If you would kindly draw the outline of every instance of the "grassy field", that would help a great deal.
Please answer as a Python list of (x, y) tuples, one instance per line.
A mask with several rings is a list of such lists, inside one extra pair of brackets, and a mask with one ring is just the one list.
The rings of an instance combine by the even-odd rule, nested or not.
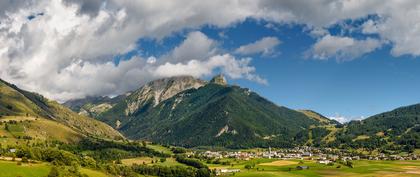
[[(166, 161), (164, 162), (160, 162), (160, 158), (142, 157), (139, 157), (135, 158), (125, 159), (121, 160), (124, 165), (130, 165), (128, 166), (135, 164), (144, 164), (142, 163), (149, 165), (155, 165), (172, 166), (178, 165), (182, 166), (186, 166), (185, 165), (178, 162), (173, 158), (166, 158)], [(152, 160), (156, 163), (151, 163), (152, 161)]]
[(35, 164), (27, 164), (17, 165), (17, 162), (0, 161), (0, 177), (14, 177), (18, 176), (27, 177), (40, 177), (47, 176), (50, 170), (50, 166), (49, 165), (45, 163)]
[(101, 172), (86, 168), (81, 168), (80, 171), (83, 174), (85, 174), (89, 176), (90, 177), (108, 177), (110, 176), (106, 174), (102, 172)]
[[(50, 171), (51, 167), (48, 163), (27, 164), (23, 163), (22, 165), (17, 165), (17, 162), (7, 161), (1, 161), (0, 159), (0, 177), (16, 177), (18, 176), (23, 177), (43, 177), (47, 176)], [(80, 168), (80, 172), (89, 176), (90, 177), (108, 177), (110, 176), (102, 172), (86, 168)]]
[(156, 151), (161, 152), (163, 153), (172, 155), (173, 153), (170, 149), (160, 145), (152, 144), (147, 144), (147, 147), (155, 150)]
[[(248, 161), (231, 161), (231, 165), (220, 165), (208, 164), (210, 168), (218, 168), (239, 169), (242, 171), (235, 174), (235, 176), (246, 177), (260, 176), (275, 177), (301, 176), (312, 177), (318, 177), (322, 176), (329, 177), (337, 176), (356, 177), (373, 177), (371, 176), (386, 177), (396, 176), (403, 177), (409, 177), (420, 176), (420, 161), (370, 161), (364, 160), (358, 161), (354, 161), (354, 169), (337, 163), (332, 166), (320, 164), (313, 161), (306, 161), (302, 164), (297, 164), (300, 162), (296, 160), (283, 160), (261, 159), (255, 159)], [(248, 170), (244, 168), (246, 164), (252, 164), (252, 163), (256, 164), (254, 168)], [(310, 167), (306, 170), (298, 170), (295, 168), (299, 165)]]
[[(6, 145), (9, 143), (15, 144), (17, 142), (19, 143), (22, 137), (25, 136), (31, 137), (33, 141), (58, 140), (63, 142), (68, 143), (78, 142), (83, 136), (72, 129), (64, 125), (51, 120), (40, 118), (20, 116), (3, 116), (0, 121), (4, 122), (0, 126), (0, 143)], [(11, 120), (18, 121), (14, 124), (7, 123), (7, 129), (5, 121), (6, 122)]]

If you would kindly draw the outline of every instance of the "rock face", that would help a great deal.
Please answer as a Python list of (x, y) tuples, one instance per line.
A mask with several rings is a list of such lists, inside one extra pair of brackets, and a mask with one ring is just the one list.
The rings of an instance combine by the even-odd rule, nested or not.
[(146, 112), (151, 109), (155, 107), (163, 101), (168, 99), (181, 92), (190, 89), (196, 89), (203, 86), (207, 84), (207, 82), (190, 76), (179, 76), (175, 77), (166, 78), (155, 80), (146, 84), (138, 89), (134, 91), (129, 94), (126, 94), (125, 98), (120, 100), (109, 109), (96, 116), (98, 119), (103, 121), (107, 123), (116, 128), (119, 128), (123, 126), (137, 115), (141, 113)]
[(161, 102), (169, 98), (182, 91), (187, 90), (193, 88), (198, 88), (204, 86), (206, 82), (195, 78), (191, 76), (179, 76), (177, 77), (173, 77), (160, 79), (150, 82), (134, 92), (128, 97), (127, 102), (127, 108), (125, 111), (125, 115), (130, 115), (134, 113), (141, 108), (145, 106), (151, 102), (153, 107), (157, 106)]
[(152, 81), (132, 92), (128, 92), (119, 96), (112, 98), (106, 97), (89, 97), (82, 99), (74, 100), (73, 99), (63, 104), (82, 115), (86, 115), (97, 118), (111, 125), (116, 128), (118, 128), (124, 124), (131, 117), (140, 112), (142, 112), (154, 107), (163, 101), (185, 90), (202, 87), (207, 84), (207, 82), (190, 76), (177, 76), (175, 77), (165, 78)]
[(210, 80), (210, 84), (211, 83), (217, 84), (225, 86), (227, 85), (227, 82), (225, 78), (222, 74), (220, 74), (216, 76)]

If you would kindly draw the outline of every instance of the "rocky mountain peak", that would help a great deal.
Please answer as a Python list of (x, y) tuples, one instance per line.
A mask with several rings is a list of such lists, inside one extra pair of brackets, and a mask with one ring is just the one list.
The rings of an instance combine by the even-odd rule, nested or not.
[(173, 96), (182, 91), (194, 88), (198, 88), (205, 85), (207, 81), (200, 80), (195, 78), (191, 76), (178, 76), (174, 77), (164, 78), (152, 81), (137, 90), (131, 95), (129, 97), (133, 98), (132, 101), (128, 102), (127, 106), (126, 115), (129, 115), (133, 113), (141, 107), (146, 105), (151, 101), (155, 107), (157, 105), (161, 102)]
[(222, 85), (227, 85), (227, 82), (225, 78), (222, 74), (218, 74), (220, 75), (217, 75), (210, 80), (210, 84), (211, 83)]

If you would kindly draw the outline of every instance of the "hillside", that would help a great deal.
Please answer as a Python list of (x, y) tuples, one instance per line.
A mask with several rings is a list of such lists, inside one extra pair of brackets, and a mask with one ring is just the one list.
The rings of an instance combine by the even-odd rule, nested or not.
[(378, 148), (382, 148), (390, 150), (403, 148), (410, 151), (416, 148), (420, 148), (420, 104), (402, 107), (401, 107), (391, 111), (378, 114), (359, 121), (352, 121), (348, 123), (336, 133), (336, 140), (330, 143), (330, 146), (341, 147), (366, 148), (371, 149)]
[(111, 98), (107, 96), (96, 96), (98, 97), (90, 96), (82, 99), (78, 99), (70, 100), (68, 101), (63, 104), (72, 110), (79, 113), (81, 115), (83, 115), (91, 117), (98, 117), (98, 115), (110, 109), (111, 108), (120, 101), (125, 99), (125, 98), (132, 93), (128, 92), (127, 94), (116, 96), (118, 97)]
[(332, 119), (330, 119), (314, 111), (310, 110), (298, 110), (298, 111), (315, 120), (320, 122), (320, 123), (325, 125), (334, 124), (341, 125), (339, 124), (342, 124), (337, 121)]
[[(0, 79), (0, 116), (4, 119), (12, 119), (20, 122), (26, 119), (40, 119), (35, 121), (46, 121), (46, 124), (52, 124), (49, 122), (53, 121), (60, 124), (59, 126), (66, 127), (62, 130), (69, 130), (70, 134), (76, 133), (81, 136), (92, 136), (113, 139), (120, 139), (124, 137), (111, 127), (101, 122), (88, 117), (82, 116), (76, 113), (54, 101), (49, 100), (38, 94), (26, 91), (19, 88)], [(68, 137), (63, 137), (66, 142)], [(45, 131), (44, 129), (39, 131)]]

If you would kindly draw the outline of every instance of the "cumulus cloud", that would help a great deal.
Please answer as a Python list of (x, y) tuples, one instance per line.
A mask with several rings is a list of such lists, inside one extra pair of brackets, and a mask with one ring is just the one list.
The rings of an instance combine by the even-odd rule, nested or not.
[(269, 0), (265, 1), (260, 1), (259, 6), (264, 8), (265, 15), (260, 15), (265, 19), (273, 20), (279, 22), (304, 24), (311, 28), (318, 29), (330, 27), (345, 20), (354, 20), (366, 17), (372, 15), (379, 17), (372, 21), (368, 21), (362, 30), (367, 34), (377, 34), (381, 41), (389, 41), (391, 45), (391, 54), (395, 56), (407, 55), (420, 56), (420, 28), (417, 27), (420, 25), (420, 2), (416, 0), (404, 0), (406, 1), (394, 0), (385, 1), (379, 0), (349, 0), (345, 1), (335, 0), (315, 0), (311, 1), (297, 0), (288, 0), (282, 1)]
[[(160, 58), (150, 57), (146, 59), (139, 57), (135, 57), (126, 61), (122, 61), (117, 65), (113, 63), (113, 56), (123, 54), (134, 49), (137, 40), (144, 37), (160, 39), (179, 30), (198, 27), (205, 24), (211, 24), (222, 27), (249, 16), (247, 8), (236, 2), (225, 3), (228, 7), (220, 9), (219, 13), (215, 14), (208, 8), (217, 5), (198, 2), (188, 3), (180, 3), (192, 5), (183, 10), (178, 2), (169, 2), (162, 4), (155, 1), (88, 1), (68, 0), (66, 1), (39, 1), (35, 3), (9, 4), (1, 6), (0, 29), (0, 77), (29, 90), (40, 92), (48, 97), (62, 101), (72, 98), (79, 98), (88, 95), (103, 95), (118, 94), (138, 87), (143, 83), (164, 75), (155, 73), (159, 66), (167, 64), (187, 63), (191, 61), (198, 61), (205, 64), (209, 62), (203, 62), (216, 55), (217, 43), (200, 32), (193, 32), (188, 34), (185, 41), (164, 57)], [(257, 77), (248, 70), (238, 74), (234, 73), (235, 65), (239, 67), (249, 67), (239, 63), (243, 60), (226, 57), (228, 62), (207, 67), (211, 70), (220, 67), (231, 76), (237, 78), (241, 77), (253, 80)], [(29, 20), (27, 16), (34, 13), (44, 13), (44, 15)], [(212, 72), (207, 71), (199, 76)], [(221, 18), (224, 14), (227, 18)], [(190, 71), (192, 75), (195, 71)]]
[(313, 45), (308, 54), (317, 59), (324, 60), (330, 58), (335, 58), (341, 61), (347, 61), (361, 56), (365, 54), (373, 51), (381, 46), (382, 42), (376, 39), (368, 38), (364, 40), (358, 40), (353, 38), (337, 36), (326, 35), (320, 39)]
[(263, 84), (267, 84), (267, 80), (264, 79), (255, 74), (255, 67), (250, 66), (251, 58), (236, 59), (231, 55), (227, 54), (211, 56), (208, 60), (203, 61), (195, 60), (190, 60), (187, 64), (179, 63), (173, 64), (169, 62), (164, 64), (157, 67), (155, 73), (159, 77), (164, 77), (180, 75), (191, 75), (197, 77), (212, 75), (214, 70), (218, 68), (229, 77), (233, 79), (245, 78)]
[[(159, 40), (176, 33), (198, 29), (206, 25), (218, 28), (228, 28), (249, 18), (266, 21), (275, 24), (301, 24), (313, 30), (318, 40), (313, 50), (316, 57), (322, 59), (333, 57), (357, 57), (374, 50), (380, 46), (379, 41), (389, 41), (394, 56), (407, 55), (420, 56), (420, 18), (420, 3), (416, 0), (399, 1), (395, 0), (386, 1), (380, 0), (350, 0), (346, 1), (334, 0), (281, 0), (234, 0), (192, 1), (186, 0), (170, 1), (140, 0), (136, 1), (114, 0), (58, 0), (54, 1), (42, 0), (28, 0), (26, 1), (0, 1), (0, 77), (12, 82), (24, 88), (42, 93), (53, 99), (66, 99), (88, 95), (113, 94), (134, 88), (138, 85), (159, 75), (153, 72), (161, 66), (199, 66), (205, 68), (221, 68), (233, 78), (239, 76), (260, 82), (265, 82), (255, 74), (249, 59), (237, 58), (221, 53), (218, 49), (217, 42), (198, 32), (187, 34), (187, 40), (165, 56), (145, 59), (137, 56), (116, 66), (112, 61), (114, 56), (121, 55), (136, 48), (138, 39), (147, 38)], [(368, 38), (362, 40), (343, 37), (325, 35), (325, 31), (314, 31), (318, 29), (325, 29), (344, 20), (364, 18), (371, 14), (377, 15), (379, 19), (374, 19), (363, 27), (362, 33), (377, 34), (378, 39)], [(331, 46), (331, 38), (345, 43), (335, 48)], [(28, 20), (29, 15), (44, 14)], [(264, 47), (260, 47), (256, 52), (265, 52)], [(210, 64), (217, 61), (225, 65)], [(222, 62), (218, 60), (211, 58), (224, 58)], [(256, 41), (253, 48), (259, 48)], [(207, 72), (196, 75), (203, 75)]]
[(363, 26), (363, 32), (367, 34), (378, 34), (382, 38), (391, 42), (392, 44), (391, 54), (395, 56), (407, 55), (418, 56), (420, 55), (420, 19), (418, 18), (420, 15), (420, 1), (399, 1), (399, 3), (385, 3), (384, 7), (378, 12), (382, 18), (367, 21)]
[(241, 46), (235, 50), (235, 53), (243, 55), (250, 55), (254, 54), (261, 53), (264, 55), (268, 55), (273, 53), (275, 47), (279, 45), (281, 42), (278, 38), (274, 37), (264, 37), (259, 40), (252, 43)]
[(197, 60), (204, 59), (208, 58), (208, 57), (216, 54), (217, 50), (217, 42), (209, 38), (204, 34), (203, 33), (198, 31), (194, 31), (194, 32), (189, 33), (186, 38), (179, 46), (175, 47), (171, 53), (171, 55), (166, 56), (166, 60), (172, 62), (181, 62), (193, 60)]
[[(212, 75), (214, 70), (219, 69), (229, 77), (235, 79), (242, 78), (262, 83), (267, 82), (255, 74), (255, 68), (250, 65), (250, 59), (237, 59), (227, 54), (219, 54), (216, 41), (197, 30), (187, 34), (185, 40), (166, 54), (157, 58), (153, 56), (145, 58), (137, 56), (127, 60), (120, 61), (117, 66), (113, 61), (112, 54), (123, 53), (131, 49), (131, 44), (125, 48), (115, 49), (117, 44), (107, 44), (82, 38), (89, 34), (94, 35), (94, 32), (85, 31), (88, 27), (78, 27), (90, 21), (90, 27), (95, 27), (94, 22), (99, 22), (99, 26), (108, 25), (106, 19), (112, 18), (124, 20), (125, 12), (120, 10), (113, 17), (99, 13), (94, 19), (89, 16), (79, 16), (77, 8), (60, 4), (56, 4), (47, 11), (45, 16), (28, 21), (23, 15), (21, 21), (10, 21), (8, 26), (4, 26), (0, 38), (4, 39), (4, 43), (0, 43), (0, 76), (26, 89), (39, 92), (50, 98), (62, 101), (75, 98), (81, 98), (88, 95), (116, 95), (134, 89), (147, 82), (157, 78), (180, 75), (192, 75), (198, 77)], [(51, 17), (46, 14), (60, 14), (69, 18), (70, 22), (61, 22), (58, 17)], [(93, 39), (101, 40), (104, 36), (89, 36)], [(51, 29), (55, 24), (60, 26)], [(60, 27), (66, 24), (69, 28)], [(13, 39), (7, 36), (13, 34)], [(88, 50), (88, 46), (95, 47)], [(67, 12), (69, 7), (72, 12)]]

